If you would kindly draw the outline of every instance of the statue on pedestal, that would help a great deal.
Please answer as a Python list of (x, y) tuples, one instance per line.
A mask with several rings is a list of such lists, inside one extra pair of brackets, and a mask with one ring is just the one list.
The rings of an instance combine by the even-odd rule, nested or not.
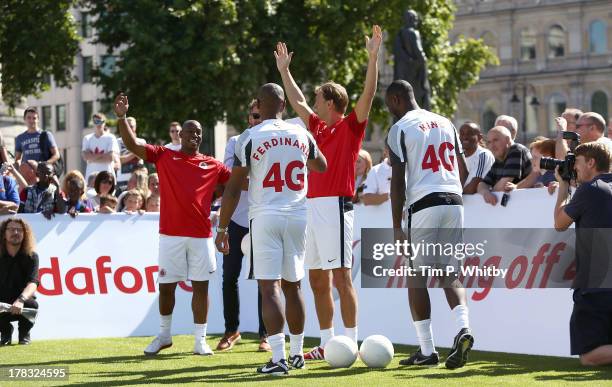
[(413, 10), (407, 10), (404, 15), (404, 19), (405, 25), (399, 32), (395, 40), (393, 49), (394, 57), (394, 80), (402, 79), (408, 81), (413, 88), (416, 101), (421, 108), (428, 110), (431, 108), (430, 99), (430, 89), (428, 80), (427, 59), (423, 50), (420, 34), (417, 28), (419, 22), (417, 13)]

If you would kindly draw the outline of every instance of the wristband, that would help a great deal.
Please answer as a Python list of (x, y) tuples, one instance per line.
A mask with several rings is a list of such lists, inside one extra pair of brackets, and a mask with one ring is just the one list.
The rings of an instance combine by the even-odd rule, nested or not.
[(126, 115), (122, 115), (124, 116), (119, 116), (117, 117), (118, 121), (120, 119), (126, 119)]
[(217, 227), (216, 230), (217, 233), (226, 233), (228, 231), (228, 227)]
[(19, 295), (18, 300), (22, 302), (23, 303), (25, 303), (26, 299), (23, 295)]

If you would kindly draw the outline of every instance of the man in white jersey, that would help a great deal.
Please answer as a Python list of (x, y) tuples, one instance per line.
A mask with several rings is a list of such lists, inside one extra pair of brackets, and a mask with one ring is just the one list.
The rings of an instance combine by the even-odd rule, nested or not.
[(468, 173), (468, 177), (465, 181), (463, 189), (463, 194), (473, 194), (477, 192), (478, 184), (482, 181), (489, 171), (496, 159), (491, 152), (484, 147), (483, 136), (479, 125), (471, 121), (466, 121), (461, 126), (459, 130), (459, 135), (462, 147), (464, 151)]
[(222, 203), (216, 241), (217, 249), (225, 254), (229, 252), (227, 228), (240, 197), (241, 187), (249, 176), (249, 213), (251, 254), (249, 277), (257, 279), (262, 297), (263, 318), (272, 350), (272, 359), (256, 371), (263, 374), (282, 375), (288, 374), (289, 366), (286, 359), (284, 346), (285, 336), (283, 332), (285, 320), (280, 291), (282, 287), (286, 302), (286, 318), (291, 335), (289, 364), (294, 368), (304, 368), (303, 337), (305, 307), (300, 288), (300, 281), (304, 275), (304, 260), (306, 233), (306, 211), (307, 169), (323, 173), (327, 166), (324, 156), (318, 149), (312, 135), (298, 126), (286, 123), (281, 119), (285, 106), (283, 89), (279, 85), (268, 83), (261, 87), (258, 94), (258, 105), (263, 122), (255, 127), (246, 130), (238, 139), (235, 149), (235, 159), (230, 180), (226, 186)]
[[(462, 185), (467, 175), (466, 164), (456, 130), (449, 120), (436, 114), (419, 108), (415, 100), (412, 86), (404, 80), (396, 80), (387, 89), (385, 103), (397, 121), (390, 130), (387, 139), (392, 167), (391, 194), (393, 225), (397, 240), (409, 240), (412, 244), (438, 243), (461, 244), (463, 222)], [(431, 310), (427, 284), (427, 274), (408, 278), (410, 308), (420, 346), (419, 350), (409, 358), (400, 361), (400, 365), (436, 366), (439, 362), (438, 354), (435, 350), (431, 325)], [(452, 275), (440, 278), (449, 305), (456, 319), (459, 331), (446, 361), (446, 368), (453, 369), (461, 367), (467, 362), (467, 355), (473, 344), (473, 337), (469, 328), (466, 292), (456, 277)], [(409, 264), (421, 274), (422, 267), (439, 268), (454, 267), (456, 273), (461, 263), (452, 256), (430, 255), (414, 250), (415, 254), (410, 257)], [(406, 230), (402, 230), (402, 213), (405, 203), (408, 210), (406, 221)]]

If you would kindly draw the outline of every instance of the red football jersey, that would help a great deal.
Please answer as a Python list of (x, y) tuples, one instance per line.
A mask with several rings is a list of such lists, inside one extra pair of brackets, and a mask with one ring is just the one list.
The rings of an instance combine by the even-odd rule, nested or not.
[(159, 233), (167, 235), (205, 238), (212, 237), (211, 223), (209, 218), (212, 199), (217, 184), (223, 184), (228, 181), (231, 172), (223, 163), (209, 156), (198, 153), (193, 156), (164, 147), (146, 144), (146, 161), (155, 163), (159, 176), (160, 196), (161, 200)]
[(330, 127), (314, 112), (309, 119), (309, 129), (326, 159), (328, 166), (326, 172), (321, 173), (313, 172), (309, 173), (308, 191), (307, 198), (336, 196), (353, 197), (355, 187), (355, 165), (364, 135), (367, 123), (367, 119), (360, 123), (353, 110), (349, 115), (343, 118)]

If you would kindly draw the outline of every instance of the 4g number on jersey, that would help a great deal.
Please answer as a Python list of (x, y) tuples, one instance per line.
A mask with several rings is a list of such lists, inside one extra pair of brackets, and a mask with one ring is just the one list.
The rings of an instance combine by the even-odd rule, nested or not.
[(447, 171), (454, 171), (454, 163), (455, 157), (453, 153), (455, 148), (453, 144), (449, 142), (442, 142), (436, 152), (434, 145), (430, 144), (427, 148), (421, 165), (423, 170), (431, 169), (434, 172), (438, 172), (441, 164)]
[(304, 187), (304, 173), (298, 173), (294, 176), (296, 180), (293, 179), (293, 171), (296, 169), (302, 171), (304, 167), (304, 162), (297, 160), (295, 160), (288, 163), (284, 172), (284, 181), (281, 172), (281, 165), (278, 161), (272, 165), (265, 177), (262, 184), (264, 188), (274, 187), (275, 192), (282, 192), (284, 186), (286, 185), (291, 191), (301, 191)]

